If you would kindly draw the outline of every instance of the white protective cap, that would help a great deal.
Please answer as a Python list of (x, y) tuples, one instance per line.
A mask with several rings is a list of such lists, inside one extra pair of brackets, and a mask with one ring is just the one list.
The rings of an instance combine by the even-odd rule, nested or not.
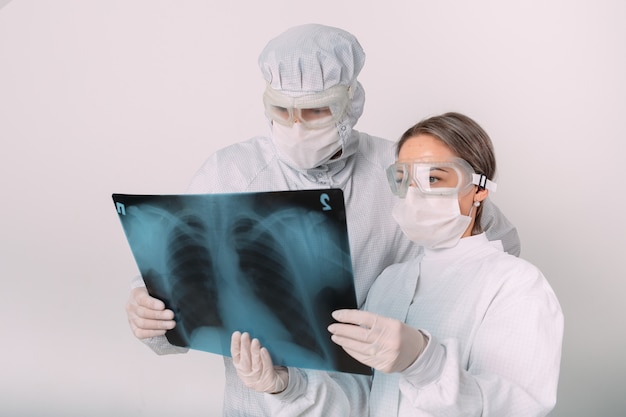
[(355, 152), (358, 145), (356, 137), (352, 138), (352, 128), (362, 114), (365, 97), (363, 89), (356, 79), (365, 62), (365, 53), (355, 36), (341, 29), (318, 24), (306, 24), (289, 29), (270, 41), (259, 55), (258, 64), (266, 81), (271, 88), (290, 97), (297, 97), (319, 93), (337, 85), (344, 85), (351, 88), (351, 97), (345, 116), (336, 123), (342, 140), (343, 158)]

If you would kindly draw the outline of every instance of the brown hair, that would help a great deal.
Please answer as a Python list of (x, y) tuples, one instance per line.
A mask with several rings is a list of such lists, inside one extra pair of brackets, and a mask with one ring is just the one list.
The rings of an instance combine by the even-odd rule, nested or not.
[[(496, 172), (496, 165), (495, 154), (491, 140), (485, 131), (472, 119), (462, 114), (454, 112), (450, 112), (425, 119), (408, 129), (401, 137), (396, 146), (396, 157), (405, 142), (409, 139), (421, 134), (426, 134), (434, 137), (446, 144), (458, 157), (467, 161), (476, 173), (485, 175), (488, 179), (493, 180)], [(472, 234), (482, 233), (480, 222), (482, 211), (482, 206), (478, 206)]]

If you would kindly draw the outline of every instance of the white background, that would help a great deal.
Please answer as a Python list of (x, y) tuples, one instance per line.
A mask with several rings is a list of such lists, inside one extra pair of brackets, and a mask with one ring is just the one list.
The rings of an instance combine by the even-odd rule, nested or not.
[(203, 352), (160, 358), (131, 336), (124, 311), (130, 280), (136, 269), (111, 200), (111, 193), (182, 193), (199, 165), (213, 150), (267, 131), (260, 98), (264, 85), (255, 61), (265, 42), (292, 25), (315, 22), (339, 26), (355, 34), (367, 52), (367, 62), (360, 78), (368, 97), (358, 129), (395, 140), (409, 126), (424, 117), (455, 109), (481, 122), (494, 141), (499, 164), (498, 193), (492, 197), (520, 231), (523, 257), (539, 266), (554, 287), (567, 318), (558, 404), (553, 416), (623, 416), (626, 412), (626, 330), (623, 295), (626, 288), (626, 223), (624, 214), (626, 123), (626, 3), (619, 0), (433, 1), (318, 0), (311, 2), (282, 1), (100, 0), (1, 0), (0, 5), (0, 318), (0, 416), (219, 416), (224, 378), (220, 357)]

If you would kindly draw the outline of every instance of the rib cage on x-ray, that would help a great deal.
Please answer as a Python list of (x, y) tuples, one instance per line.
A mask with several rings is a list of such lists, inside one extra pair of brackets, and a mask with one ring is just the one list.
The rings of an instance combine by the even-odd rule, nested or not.
[(176, 327), (165, 334), (172, 344), (226, 355), (230, 355), (230, 335), (236, 330), (249, 332), (267, 347), (276, 363), (307, 368), (369, 373), (370, 369), (357, 362), (331, 341), (326, 328), (333, 321), (330, 313), (336, 308), (356, 308), (356, 303), (341, 190), (307, 190), (309, 191), (215, 195), (177, 195), (167, 196), (113, 195), (124, 230), (142, 275), (151, 295), (162, 300), (175, 313)]
[(232, 230), (235, 249), (239, 256), (239, 265), (243, 278), (248, 282), (259, 301), (266, 305), (273, 311), (279, 312), (278, 318), (291, 336), (291, 341), (320, 355), (325, 355), (315, 334), (310, 327), (302, 325), (310, 321), (306, 314), (311, 310), (309, 304), (300, 296), (300, 292), (289, 277), (297, 273), (288, 267), (287, 253), (284, 246), (279, 243), (280, 236), (276, 236), (260, 222), (252, 218), (242, 218), (233, 224)]
[(208, 231), (205, 224), (198, 217), (191, 215), (181, 215), (179, 223), (174, 227), (167, 240), (167, 264), (169, 271), (169, 281), (171, 285), (172, 304), (186, 307), (177, 312), (180, 319), (179, 333), (188, 345), (191, 341), (190, 336), (194, 330), (205, 326), (218, 327), (223, 324), (216, 300), (217, 300), (218, 283), (216, 279), (210, 247), (206, 245)]
[[(284, 328), (291, 342), (320, 356), (326, 356), (313, 329), (302, 324), (310, 322), (312, 306), (301, 296), (301, 289), (297, 288), (290, 277), (298, 273), (289, 267), (288, 248), (281, 244), (278, 237), (252, 212), (228, 224), (226, 235), (230, 237), (227, 241), (219, 239), (221, 246), (232, 245), (233, 251), (218, 251), (222, 254), (236, 253), (233, 258), (234, 268), (215, 271), (213, 253), (218, 253), (217, 239), (200, 219), (192, 215), (177, 213), (175, 217), (179, 219), (168, 236), (166, 252), (168, 273), (172, 305), (178, 306), (176, 313), (180, 324), (176, 332), (184, 344), (190, 344), (195, 331), (203, 327), (219, 327), (223, 325), (220, 309), (233, 308), (244, 308), (250, 304), (261, 303), (267, 306), (269, 311), (275, 312), (275, 318)], [(225, 280), (238, 279), (240, 284), (247, 286), (252, 290), (252, 294), (242, 294), (237, 306), (226, 306), (218, 304), (218, 279)], [(226, 271), (238, 271), (237, 276), (230, 275)], [(280, 213), (273, 216), (280, 218)]]

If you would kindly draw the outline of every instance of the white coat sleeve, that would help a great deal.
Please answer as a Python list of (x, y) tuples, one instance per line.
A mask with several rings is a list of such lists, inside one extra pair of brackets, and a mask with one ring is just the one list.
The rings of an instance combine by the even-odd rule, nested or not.
[(289, 368), (289, 383), (287, 389), (279, 394), (264, 394), (265, 401), (272, 416), (280, 417), (295, 416), (320, 417), (333, 416), (360, 417), (368, 415), (368, 401), (371, 377), (364, 375), (308, 370)]
[(426, 413), (414, 415), (458, 416), (462, 415), (522, 417), (546, 416), (555, 405), (559, 373), (563, 330), (563, 317), (558, 301), (543, 279), (538, 279), (524, 297), (517, 295), (495, 301), (478, 327), (472, 343), (468, 363), (461, 363), (458, 339), (438, 340), (431, 336), (428, 346), (418, 360), (403, 372), (400, 380), (399, 387), (409, 406)]

